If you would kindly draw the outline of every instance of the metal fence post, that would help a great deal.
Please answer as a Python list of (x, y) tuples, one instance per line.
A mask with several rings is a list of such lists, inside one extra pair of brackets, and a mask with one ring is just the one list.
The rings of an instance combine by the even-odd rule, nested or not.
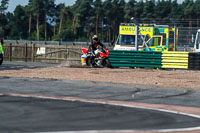
[(176, 25), (174, 25), (174, 51), (176, 51), (176, 32), (177, 28), (176, 30)]
[(171, 18), (170, 20), (174, 25), (174, 51), (176, 51), (176, 29), (177, 31), (176, 27), (177, 29), (175, 21)]
[(32, 44), (32, 62), (35, 62), (35, 44)]
[(138, 51), (138, 33), (139, 27), (140, 26), (136, 25), (136, 30), (135, 43), (136, 51)]
[(25, 45), (25, 62), (27, 62), (27, 42)]
[(12, 43), (10, 43), (9, 48), (9, 61), (12, 61)]

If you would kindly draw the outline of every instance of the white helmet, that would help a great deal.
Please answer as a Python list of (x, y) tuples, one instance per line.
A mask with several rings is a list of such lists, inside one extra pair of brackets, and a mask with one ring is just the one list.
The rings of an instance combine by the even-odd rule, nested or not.
[(98, 40), (98, 36), (96, 35), (95, 34), (92, 38), (92, 40)]

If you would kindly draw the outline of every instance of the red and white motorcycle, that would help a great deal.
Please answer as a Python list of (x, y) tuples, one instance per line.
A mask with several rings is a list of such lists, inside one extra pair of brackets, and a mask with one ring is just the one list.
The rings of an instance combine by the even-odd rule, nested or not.
[(82, 51), (84, 55), (81, 57), (85, 57), (85, 63), (87, 66), (94, 67), (104, 67), (111, 68), (111, 64), (108, 58), (109, 52), (108, 50), (103, 48), (99, 49), (98, 48), (95, 52), (95, 55), (94, 55), (91, 53), (86, 52), (88, 51), (88, 48), (81, 48)]

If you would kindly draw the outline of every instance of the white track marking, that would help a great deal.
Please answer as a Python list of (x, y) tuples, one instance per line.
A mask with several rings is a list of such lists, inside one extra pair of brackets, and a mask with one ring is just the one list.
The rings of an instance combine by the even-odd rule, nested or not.
[[(93, 99), (77, 98), (58, 96), (48, 96), (36, 95), (24, 94), (6, 93), (0, 93), (0, 95), (6, 95), (20, 97), (29, 97), (45, 99), (59, 100), (68, 101), (75, 101), (88, 103), (101, 104), (111, 105), (125, 107), (132, 108), (136, 108), (150, 110), (159, 111), (163, 112), (172, 113), (180, 115), (183, 115), (200, 119), (200, 116), (198, 115), (186, 113), (175, 111), (163, 109), (154, 108), (138, 106), (127, 104), (126, 103), (122, 104), (118, 103), (113, 103), (117, 101), (112, 101), (106, 100), (106, 102), (98, 101), (97, 101)], [(189, 131), (200, 130), (200, 126), (196, 127), (184, 128), (173, 129), (169, 129), (151, 130), (146, 131), (140, 130), (99, 130), (81, 131), (69, 131), (47, 132), (36, 132), (39, 133), (126, 133), (143, 132), (173, 132), (178, 131), (176, 132), (185, 131)]]
[(60, 131), (54, 132), (56, 131), (52, 132), (35, 132), (38, 133), (147, 133), (149, 132), (153, 133), (151, 132), (157, 133), (155, 132), (160, 133), (176, 132), (187, 131), (199, 130), (200, 128), (189, 128), (185, 130), (174, 129), (158, 130), (150, 130), (146, 131), (140, 130), (96, 130), (80, 131)]

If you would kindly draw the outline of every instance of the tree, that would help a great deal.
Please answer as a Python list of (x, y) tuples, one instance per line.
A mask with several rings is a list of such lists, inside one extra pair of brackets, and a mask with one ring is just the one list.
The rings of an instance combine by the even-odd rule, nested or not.
[(144, 9), (141, 15), (142, 17), (142, 21), (146, 23), (152, 23), (154, 17), (155, 5), (155, 0), (146, 0), (146, 3), (144, 5)]
[(112, 41), (116, 40), (117, 38), (118, 33), (119, 29), (120, 22), (121, 24), (124, 20), (124, 16), (125, 12), (124, 14), (125, 1), (123, 0), (113, 0), (112, 5), (112, 13), (111, 11), (112, 16), (111, 21), (113, 33), (113, 39)]
[(111, 40), (111, 26), (112, 16), (113, 18), (112, 10), (109, 9), (112, 9), (112, 0), (106, 0), (103, 2), (103, 6), (105, 17), (104, 15), (105, 23), (105, 27), (107, 32), (106, 37), (106, 39), (109, 43)]
[(124, 11), (125, 13), (124, 18), (126, 22), (130, 22), (131, 18), (132, 17), (136, 17), (136, 12), (135, 7), (136, 9), (136, 2), (137, 4), (136, 0), (130, 0), (128, 1), (130, 2), (126, 3)]
[(60, 21), (59, 28), (59, 32), (58, 32), (60, 35), (62, 28), (64, 16), (66, 9), (66, 8), (65, 6), (61, 12)]
[(154, 9), (154, 12), (155, 16), (154, 14), (154, 19), (161, 24), (167, 24), (165, 23), (169, 22), (170, 17), (170, 13), (172, 9), (171, 4), (171, 0), (167, 1), (163, 0), (162, 1), (158, 0)]
[(28, 37), (28, 16), (25, 11), (25, 8), (22, 6), (18, 5), (15, 9), (14, 12), (14, 16), (10, 19), (13, 21), (9, 22), (10, 30), (10, 35), (15, 39), (24, 39)]
[(186, 20), (189, 20), (189, 27), (192, 27), (192, 18), (193, 18), (195, 13), (194, 10), (194, 4), (193, 0), (185, 0), (182, 4), (182, 6), (184, 10), (184, 15)]
[(61, 14), (60, 22), (59, 31), (59, 39), (61, 40), (68, 41), (72, 41), (74, 39), (74, 35), (72, 29), (73, 29), (72, 26), (73, 22), (72, 24), (73, 14), (71, 11), (71, 9), (68, 5), (68, 7), (64, 7), (64, 9)]
[(53, 36), (55, 36), (61, 32), (59, 30), (61, 17), (62, 15), (60, 14), (62, 14), (65, 7), (64, 3), (61, 3), (55, 6), (54, 16), (53, 17), (54, 19), (53, 26), (54, 24), (53, 28), (54, 26)]
[(33, 20), (32, 22), (33, 16), (34, 14), (35, 16), (34, 11), (34, 9), (30, 0), (29, 3), (25, 8), (26, 11), (29, 17), (29, 22), (28, 26), (29, 24), (28, 33), (28, 39), (30, 40), (31, 39), (31, 35), (33, 28), (32, 24)]
[[(76, 0), (75, 4), (71, 6), (66, 6), (62, 4), (55, 5), (55, 0), (29, 0), (28, 5), (24, 6), (17, 6), (13, 13), (6, 12), (8, 5), (9, 0), (1, 0), (0, 7), (0, 37), (12, 39), (21, 39), (42, 40), (49, 40), (53, 38), (55, 40), (88, 40), (91, 35), (96, 34), (104, 41), (112, 42), (116, 39), (118, 32), (120, 23), (125, 22), (131, 22), (129, 18), (133, 17), (140, 23), (170, 24), (170, 18), (174, 18), (175, 22), (179, 22), (182, 23), (176, 26), (199, 26), (200, 6), (200, 0), (186, 0), (181, 4), (177, 3), (178, 0), (129, 0), (126, 4), (125, 0)], [(155, 19), (158, 22), (154, 22)]]
[(91, 7), (92, 3), (92, 0), (77, 0), (74, 6), (72, 7), (74, 19), (73, 17), (73, 24), (74, 34), (78, 35), (77, 36), (77, 38), (83, 37), (87, 37), (87, 32), (88, 20), (91, 16), (92, 6)]
[(45, 38), (44, 36), (46, 42), (47, 38), (47, 24), (50, 20), (50, 22), (53, 20), (51, 20), (53, 17), (55, 9), (55, 0), (43, 0), (44, 4), (44, 13), (45, 11), (44, 17), (44, 21), (45, 35), (44, 34)]
[(183, 15), (183, 9), (180, 4), (177, 3), (177, 0), (174, 0), (171, 4), (171, 11), (169, 15), (169, 18), (172, 18), (177, 24), (181, 24), (182, 19), (184, 18)]
[(200, 17), (199, 18), (200, 14), (200, 1), (198, 0), (196, 1), (195, 2), (195, 7), (194, 5), (195, 10), (194, 8), (195, 12), (194, 10), (196, 16), (197, 22), (196, 26), (197, 25), (198, 28), (200, 24), (199, 25), (199, 21)]
[(7, 10), (8, 6), (9, 0), (1, 0), (0, 11), (0, 38), (4, 38), (5, 26), (7, 22), (7, 17), (6, 19), (5, 11)]
[(6, 9), (7, 11), (9, 0), (1, 0), (0, 10), (0, 14), (5, 14)]
[(44, 17), (45, 16), (41, 16), (39, 15), (44, 14), (44, 10), (42, 9), (44, 9), (44, 5), (43, 0), (29, 0), (28, 6), (29, 5), (31, 7), (30, 10), (35, 12), (33, 12), (33, 15), (36, 16), (36, 39), (39, 40), (40, 40), (40, 29), (39, 28), (41, 20), (45, 20), (40, 17)]
[(142, 15), (144, 8), (143, 10), (144, 4), (143, 0), (140, 0), (140, 1), (136, 3), (135, 10), (135, 17), (138, 21), (142, 19)]
[(94, 14), (95, 12), (96, 20), (96, 24), (94, 25), (96, 25), (95, 29), (96, 33), (96, 36), (98, 34), (99, 20), (100, 18), (103, 19), (103, 14), (102, 1), (100, 0), (95, 0), (93, 4), (94, 8), (93, 9)]

